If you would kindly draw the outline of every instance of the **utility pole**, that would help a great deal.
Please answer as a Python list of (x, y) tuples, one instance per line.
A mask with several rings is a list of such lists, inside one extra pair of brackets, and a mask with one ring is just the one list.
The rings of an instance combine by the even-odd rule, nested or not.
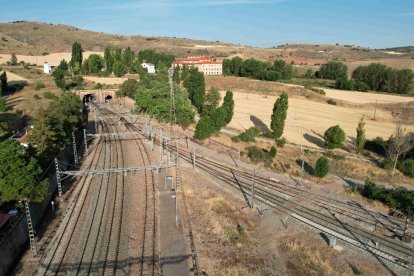
[(160, 162), (161, 162), (163, 158), (163, 154), (162, 149), (163, 151), (163, 145), (164, 141), (163, 138), (163, 131), (161, 127), (160, 129)]
[(254, 168), (253, 176), (252, 181), (252, 189), (251, 204), (251, 208), (254, 208), (254, 201), (255, 185), (255, 181), (256, 169)]
[(193, 154), (193, 170), (195, 170), (196, 164), (196, 156), (195, 149), (194, 147)]
[(301, 152), (302, 156), (301, 160), (302, 158), (301, 171), (301, 184), (303, 184), (304, 170), (304, 159), (303, 142), (303, 125), (302, 123), (301, 134)]
[(73, 131), (72, 134), (73, 148), (74, 160), (77, 167), (78, 165), (79, 162), (78, 161), (77, 149), (75, 135)]
[(32, 253), (32, 257), (37, 257), (37, 248), (34, 234), (35, 235), (33, 226), (30, 212), (28, 199), (26, 197), (23, 201), (24, 205), (25, 205), (25, 209), (27, 224), (28, 228), (30, 245)]
[(88, 147), (87, 142), (86, 129), (83, 129), (84, 136), (84, 140), (85, 152), (87, 156), (88, 154)]
[(378, 100), (376, 100), (374, 111), (374, 116), (373, 120), (376, 120), (376, 116), (377, 106)]
[(58, 191), (59, 198), (60, 197), (62, 196), (62, 190), (60, 174), (59, 170), (59, 166), (57, 158), (55, 158), (56, 175)]

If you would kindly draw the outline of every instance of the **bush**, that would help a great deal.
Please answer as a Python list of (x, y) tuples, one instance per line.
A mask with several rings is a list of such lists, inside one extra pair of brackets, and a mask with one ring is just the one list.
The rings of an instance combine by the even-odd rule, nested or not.
[(194, 138), (198, 140), (203, 140), (207, 138), (213, 133), (216, 131), (215, 125), (213, 120), (208, 116), (204, 116), (206, 117), (202, 117), (198, 122), (196, 126), (196, 129), (194, 133)]
[(33, 98), (37, 100), (41, 99), (42, 98), (38, 95), (34, 95)]
[(324, 134), (324, 137), (325, 143), (328, 147), (330, 149), (338, 148), (342, 146), (343, 142), (344, 142), (346, 137), (345, 132), (341, 129), (339, 125), (338, 125), (330, 127)]
[(276, 140), (276, 142), (277, 146), (280, 147), (284, 147), (287, 141), (286, 138), (283, 137)]
[(103, 85), (101, 83), (97, 83), (94, 87), (94, 89), (102, 89)]
[(57, 96), (51, 92), (47, 91), (48, 92), (44, 92), (43, 95), (44, 98), (47, 99), (51, 100), (58, 99), (58, 96)]
[(272, 158), (276, 157), (277, 153), (277, 151), (276, 147), (272, 146), (271, 150), (270, 150), (269, 154)]
[(43, 88), (45, 88), (45, 86), (43, 82), (37, 82), (35, 86), (35, 90), (39, 90)]
[(0, 98), (0, 112), (5, 112), (6, 110), (6, 102), (5, 98), (1, 97)]
[(248, 142), (255, 142), (256, 135), (257, 136), (260, 132), (260, 130), (256, 127), (250, 127), (250, 128), (246, 130), (246, 131), (242, 133), (238, 136), (241, 141)]
[(330, 168), (329, 160), (326, 158), (322, 156), (317, 160), (315, 168), (315, 176), (322, 178), (326, 176), (329, 172)]
[(401, 163), (398, 167), (398, 169), (406, 175), (413, 178), (414, 176), (414, 159), (407, 159), (402, 162)]
[(327, 102), (328, 104), (333, 105), (337, 105), (337, 102), (336, 101), (332, 99), (328, 99)]
[(247, 148), (248, 152), (248, 154), (247, 154), (251, 161), (255, 163), (261, 162), (265, 162), (269, 164), (274, 157), (275, 157), (277, 153), (277, 149), (274, 147), (272, 147), (270, 151), (268, 151), (264, 149), (259, 148), (255, 146), (252, 146)]

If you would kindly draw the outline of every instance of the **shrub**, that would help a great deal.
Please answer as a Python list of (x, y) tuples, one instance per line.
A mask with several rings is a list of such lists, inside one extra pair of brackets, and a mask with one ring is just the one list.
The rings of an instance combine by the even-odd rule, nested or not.
[(277, 146), (280, 147), (284, 147), (287, 141), (286, 138), (283, 137), (276, 140), (276, 142)]
[(6, 102), (5, 98), (1, 97), (0, 98), (0, 112), (5, 112), (6, 110)]
[(328, 104), (333, 105), (337, 105), (337, 102), (336, 101), (332, 99), (328, 99), (327, 102)]
[(264, 149), (259, 148), (255, 146), (252, 146), (247, 148), (248, 152), (248, 154), (247, 154), (251, 161), (255, 163), (262, 162), (270, 163), (272, 159), (276, 156), (277, 152), (277, 149), (274, 147), (272, 147), (270, 151), (268, 151)]
[(35, 90), (39, 90), (43, 88), (45, 88), (45, 86), (43, 82), (37, 82), (35, 86)]
[(260, 132), (260, 130), (256, 127), (250, 127), (250, 128), (246, 130), (246, 131), (242, 133), (238, 136), (241, 141), (248, 142), (255, 142), (256, 135), (257, 136)]
[(326, 176), (329, 172), (330, 168), (329, 160), (326, 158), (322, 156), (317, 160), (315, 168), (315, 176), (322, 178)]
[(101, 83), (97, 83), (94, 87), (94, 89), (102, 89), (103, 85)]
[(53, 100), (58, 98), (58, 96), (57, 96), (51, 92), (48, 91), (43, 93), (43, 97), (46, 99)]
[(198, 140), (203, 140), (207, 138), (213, 133), (217, 130), (216, 129), (214, 122), (209, 116), (204, 116), (206, 117), (202, 117), (198, 122), (196, 126), (196, 129), (194, 134), (194, 138)]
[(33, 96), (33, 98), (37, 100), (41, 99), (41, 97), (40, 96), (36, 94), (36, 95)]
[(248, 156), (252, 162), (257, 163), (262, 161), (266, 161), (267, 159), (266, 153), (261, 149), (255, 146), (253, 146), (247, 148), (248, 152)]
[(407, 159), (402, 162), (401, 163), (398, 167), (400, 171), (404, 173), (406, 175), (410, 177), (414, 177), (414, 159)]
[(324, 132), (324, 137), (325, 143), (328, 147), (330, 149), (338, 148), (342, 146), (343, 142), (344, 142), (346, 137), (345, 132), (341, 129), (339, 125), (335, 125), (337, 126), (333, 126), (326, 130), (325, 134)]
[(277, 153), (277, 151), (276, 147), (272, 146), (271, 151), (270, 149), (269, 154), (272, 158), (276, 157)]

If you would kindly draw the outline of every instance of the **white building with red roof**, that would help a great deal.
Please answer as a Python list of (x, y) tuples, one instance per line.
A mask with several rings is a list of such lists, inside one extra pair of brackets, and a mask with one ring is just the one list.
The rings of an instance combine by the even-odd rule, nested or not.
[(193, 68), (198, 68), (199, 71), (204, 73), (206, 75), (222, 75), (222, 63), (221, 61), (213, 60), (205, 56), (190, 56), (190, 57), (178, 59), (174, 62), (174, 66), (179, 66), (182, 71), (183, 66), (186, 65), (190, 68), (195, 67)]

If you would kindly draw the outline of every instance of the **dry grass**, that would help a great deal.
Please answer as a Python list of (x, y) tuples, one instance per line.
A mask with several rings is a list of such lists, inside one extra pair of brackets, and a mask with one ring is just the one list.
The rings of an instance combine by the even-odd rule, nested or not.
[(286, 259), (287, 267), (292, 275), (350, 275), (352, 274), (338, 272), (336, 268), (332, 264), (330, 258), (330, 250), (320, 245), (320, 242), (313, 246), (309, 246), (299, 239), (291, 237), (285, 237), (281, 242), (280, 247), (281, 251), (285, 252), (284, 256)]
[(414, 101), (414, 97), (394, 95), (390, 94), (372, 93), (352, 91), (348, 91), (333, 89), (322, 88), (326, 93), (327, 97), (351, 103), (362, 104), (375, 103), (375, 102), (387, 104), (392, 103), (410, 102)]
[[(351, 146), (356, 135), (356, 127), (360, 118), (364, 116), (366, 119), (366, 135), (369, 140), (378, 137), (382, 137), (386, 139), (394, 133), (395, 129), (395, 124), (392, 117), (391, 112), (378, 109), (376, 113), (376, 121), (369, 119), (373, 117), (374, 111), (374, 106), (370, 105), (363, 108), (338, 106), (330, 105), (326, 103), (311, 101), (303, 97), (290, 97), (289, 104), (288, 114), (285, 125), (284, 136), (289, 142), (297, 144), (302, 144), (312, 147), (324, 147), (323, 135), (326, 130), (331, 126), (339, 124), (345, 132), (347, 136), (346, 143)], [(261, 126), (269, 126), (273, 105), (277, 97), (275, 96), (263, 96), (255, 94), (251, 94), (246, 97), (246, 94), (233, 91), (235, 104), (234, 116), (228, 127), (239, 131), (243, 131), (254, 125)], [(406, 130), (414, 130), (414, 128), (411, 124)], [(303, 125), (303, 138), (301, 135)], [(224, 97), (224, 90), (222, 94)]]
[[(18, 62), (23, 61), (26, 63), (35, 64), (39, 66), (43, 66), (44, 63), (47, 62), (51, 65), (54, 66), (58, 66), (61, 60), (64, 59), (68, 62), (70, 61), (71, 57), (71, 52), (60, 52), (56, 53), (52, 53), (47, 55), (40, 55), (36, 56), (32, 55), (16, 55)], [(4, 54), (0, 54), (0, 64), (5, 63), (10, 60), (11, 56), (11, 54), (7, 54), (3, 53)], [(89, 58), (88, 57), (92, 54), (98, 54), (102, 56), (103, 56), (103, 52), (96, 52), (87, 51), (83, 52), (83, 59)], [(42, 68), (43, 71), (43, 67)]]

